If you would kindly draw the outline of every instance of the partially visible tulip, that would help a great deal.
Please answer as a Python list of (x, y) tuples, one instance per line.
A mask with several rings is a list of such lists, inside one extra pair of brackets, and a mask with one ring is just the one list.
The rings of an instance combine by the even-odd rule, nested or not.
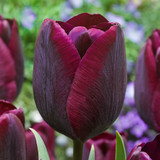
[(145, 144), (146, 143), (142, 143), (136, 146), (133, 149), (129, 155), (127, 159), (128, 160), (159, 160), (160, 158), (160, 135), (157, 135), (155, 139), (152, 141)]
[(79, 139), (84, 142), (88, 139), (96, 136), (108, 128), (114, 121), (120, 113), (125, 93), (126, 85), (126, 64), (124, 40), (123, 32), (119, 24), (110, 22), (102, 16), (98, 14), (93, 14), (83, 13), (72, 18), (66, 22), (55, 21), (47, 18), (43, 23), (39, 32), (36, 43), (34, 62), (33, 87), (34, 91), (34, 96), (37, 107), (44, 120), (56, 130), (73, 139)]
[[(44, 122), (40, 122), (42, 123), (36, 123), (31, 126), (32, 128), (36, 130), (43, 140), (46, 146), (50, 159), (51, 160), (55, 160), (54, 155), (54, 130)], [(38, 160), (38, 153), (37, 146), (34, 135), (33, 134), (30, 130), (26, 130), (25, 134), (26, 134), (27, 153), (27, 160)]]
[(0, 99), (2, 99), (7, 100), (12, 102), (17, 96), (19, 93), (22, 86), (23, 80), (24, 65), (24, 61), (22, 47), (18, 31), (18, 27), (17, 23), (15, 19), (4, 19), (1, 15), (0, 17)]
[(158, 131), (160, 131), (160, 30), (156, 29), (148, 39), (146, 43), (142, 49), (138, 58), (136, 69), (135, 88), (135, 97), (136, 107), (142, 119), (151, 127)]
[[(90, 151), (92, 145), (94, 145), (95, 151), (95, 160), (115, 160), (115, 156), (116, 140), (116, 136), (112, 134), (105, 132), (93, 138), (88, 140), (84, 145), (83, 152), (83, 160), (88, 160), (89, 155)], [(125, 144), (126, 144), (127, 137), (126, 134), (122, 133), (121, 134), (121, 135)]]
[(0, 159), (3, 160), (26, 160), (26, 153), (25, 136), (25, 132), (22, 123), (24, 123), (24, 117), (23, 113), (21, 109), (17, 110), (13, 105), (8, 102), (0, 100)]

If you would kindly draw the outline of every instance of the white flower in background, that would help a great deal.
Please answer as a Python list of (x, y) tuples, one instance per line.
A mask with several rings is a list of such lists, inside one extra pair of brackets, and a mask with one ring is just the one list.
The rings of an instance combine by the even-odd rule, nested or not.
[(62, 147), (66, 147), (68, 145), (68, 141), (67, 137), (63, 135), (58, 135), (60, 136), (56, 137), (56, 144)]
[(30, 112), (29, 117), (29, 119), (35, 123), (38, 123), (43, 121), (42, 117), (41, 116), (37, 110)]
[(66, 156), (70, 158), (74, 157), (73, 156), (73, 149), (74, 148), (70, 147), (66, 149)]
[(119, 16), (120, 15), (116, 15), (110, 12), (107, 12), (106, 15), (107, 20), (111, 22), (118, 22), (121, 26), (125, 27), (126, 23), (123, 17)]

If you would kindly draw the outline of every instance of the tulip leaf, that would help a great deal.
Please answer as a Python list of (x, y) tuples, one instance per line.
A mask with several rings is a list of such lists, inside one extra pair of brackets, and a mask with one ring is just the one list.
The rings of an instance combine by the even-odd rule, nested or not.
[(89, 159), (87, 160), (95, 160), (95, 152), (94, 145), (92, 145), (91, 148), (89, 156)]
[(116, 131), (116, 156), (115, 160), (126, 160), (126, 153), (124, 143), (122, 138), (118, 131)]
[(30, 128), (30, 129), (34, 135), (36, 140), (38, 150), (38, 154), (39, 160), (50, 160), (46, 147), (41, 137), (38, 133), (37, 131), (36, 131), (32, 128)]

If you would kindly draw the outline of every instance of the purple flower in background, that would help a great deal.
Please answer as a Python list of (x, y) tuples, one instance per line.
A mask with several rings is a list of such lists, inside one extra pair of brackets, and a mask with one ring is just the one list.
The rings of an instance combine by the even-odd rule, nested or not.
[(134, 82), (129, 82), (127, 86), (125, 95), (124, 104), (127, 106), (134, 106), (135, 102), (134, 97)]
[(60, 13), (60, 17), (62, 21), (66, 21), (71, 18), (72, 13), (73, 11), (73, 7), (71, 3), (69, 2), (71, 1), (67, 1), (63, 3), (61, 7), (62, 12)]
[(143, 25), (140, 25), (136, 23), (133, 21), (129, 22), (126, 24), (125, 30), (124, 28), (125, 35), (128, 39), (135, 43), (139, 44), (140, 42), (140, 44), (143, 43), (144, 39), (145, 40), (144, 34), (144, 30), (142, 26)]
[(109, 21), (113, 22), (117, 22), (121, 24), (120, 25), (124, 27), (126, 24), (126, 23), (123, 17), (122, 17), (118, 15), (116, 15), (110, 12), (107, 12), (106, 17)]
[(72, 6), (74, 8), (80, 8), (83, 4), (83, 0), (68, 0), (68, 1)]
[(127, 72), (128, 74), (132, 74), (133, 69), (134, 71), (135, 63), (132, 61), (127, 59)]
[(23, 11), (22, 14), (21, 22), (23, 27), (27, 28), (28, 29), (32, 29), (33, 28), (33, 24), (36, 18), (36, 15), (28, 5)]
[(131, 134), (132, 134), (138, 138), (140, 138), (144, 133), (145, 132), (148, 130), (148, 126), (143, 122), (137, 113), (137, 111), (135, 110), (131, 110), (133, 111), (129, 111), (126, 115), (123, 115), (119, 116), (119, 117), (118, 121), (114, 124), (115, 128), (120, 132), (124, 131), (125, 130), (130, 129)]

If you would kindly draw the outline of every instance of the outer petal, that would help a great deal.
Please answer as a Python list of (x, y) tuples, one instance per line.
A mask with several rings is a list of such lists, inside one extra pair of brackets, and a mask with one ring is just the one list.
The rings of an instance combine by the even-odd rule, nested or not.
[(33, 85), (35, 101), (38, 108), (41, 114), (45, 121), (49, 124), (56, 130), (72, 138), (76, 138), (73, 132), (67, 115), (66, 108), (66, 103), (67, 99), (73, 79), (76, 70), (78, 66), (80, 61), (80, 57), (74, 45), (63, 29), (56, 22), (48, 19), (43, 22), (37, 39), (35, 52), (34, 63)]
[(14, 61), (6, 45), (2, 40), (0, 37), (0, 99), (8, 100), (9, 101), (13, 101), (14, 97), (15, 99), (17, 89), (16, 86), (15, 78), (16, 76), (16, 72), (14, 64)]
[(0, 116), (5, 113), (11, 113), (15, 115), (19, 118), (23, 125), (24, 125), (25, 121), (24, 114), (22, 108), (17, 109), (14, 105), (6, 101), (2, 100), (0, 100)]
[(24, 129), (21, 123), (17, 117), (15, 115), (11, 114), (5, 114), (0, 117), (0, 159), (5, 160), (26, 160), (26, 151), (25, 138), (25, 134)]
[(14, 21), (9, 21), (11, 24), (11, 34), (10, 41), (8, 45), (9, 48), (11, 53), (12, 57), (13, 58), (16, 71), (16, 75), (15, 79), (17, 87), (17, 92), (16, 96), (18, 95), (22, 86), (23, 81), (24, 77), (24, 59), (23, 54), (22, 47), (18, 31), (18, 27), (17, 23), (15, 19), (12, 20)]
[(149, 38), (144, 48), (143, 47), (138, 58), (136, 69), (135, 89), (135, 96), (136, 108), (137, 108), (140, 115), (145, 122), (152, 127), (155, 127), (155, 122), (153, 109), (152, 106), (151, 108), (153, 99), (154, 93), (155, 89), (156, 90), (158, 82), (159, 81), (158, 78), (156, 71), (156, 67), (154, 54), (153, 54), (151, 46), (152, 46), (152, 43), (150, 39)]
[(77, 136), (83, 141), (93, 137), (102, 132), (110, 126), (117, 117), (121, 109), (124, 97), (126, 85), (126, 65), (125, 52), (124, 41), (121, 28), (117, 25), (112, 27), (96, 40), (88, 50), (82, 59), (80, 64), (76, 72), (74, 80), (71, 89), (67, 102), (67, 110), (71, 124)]
[(67, 34), (74, 28), (74, 26), (68, 23), (60, 21), (56, 21), (61, 27), (62, 28), (64, 29)]
[(98, 25), (100, 23), (104, 22), (108, 22), (108, 20), (106, 18), (99, 14), (91, 14), (87, 13), (83, 13), (81, 14), (80, 14), (76, 16), (75, 16), (67, 21), (67, 23), (68, 23), (74, 26), (83, 26), (87, 28), (88, 28), (92, 25)]

